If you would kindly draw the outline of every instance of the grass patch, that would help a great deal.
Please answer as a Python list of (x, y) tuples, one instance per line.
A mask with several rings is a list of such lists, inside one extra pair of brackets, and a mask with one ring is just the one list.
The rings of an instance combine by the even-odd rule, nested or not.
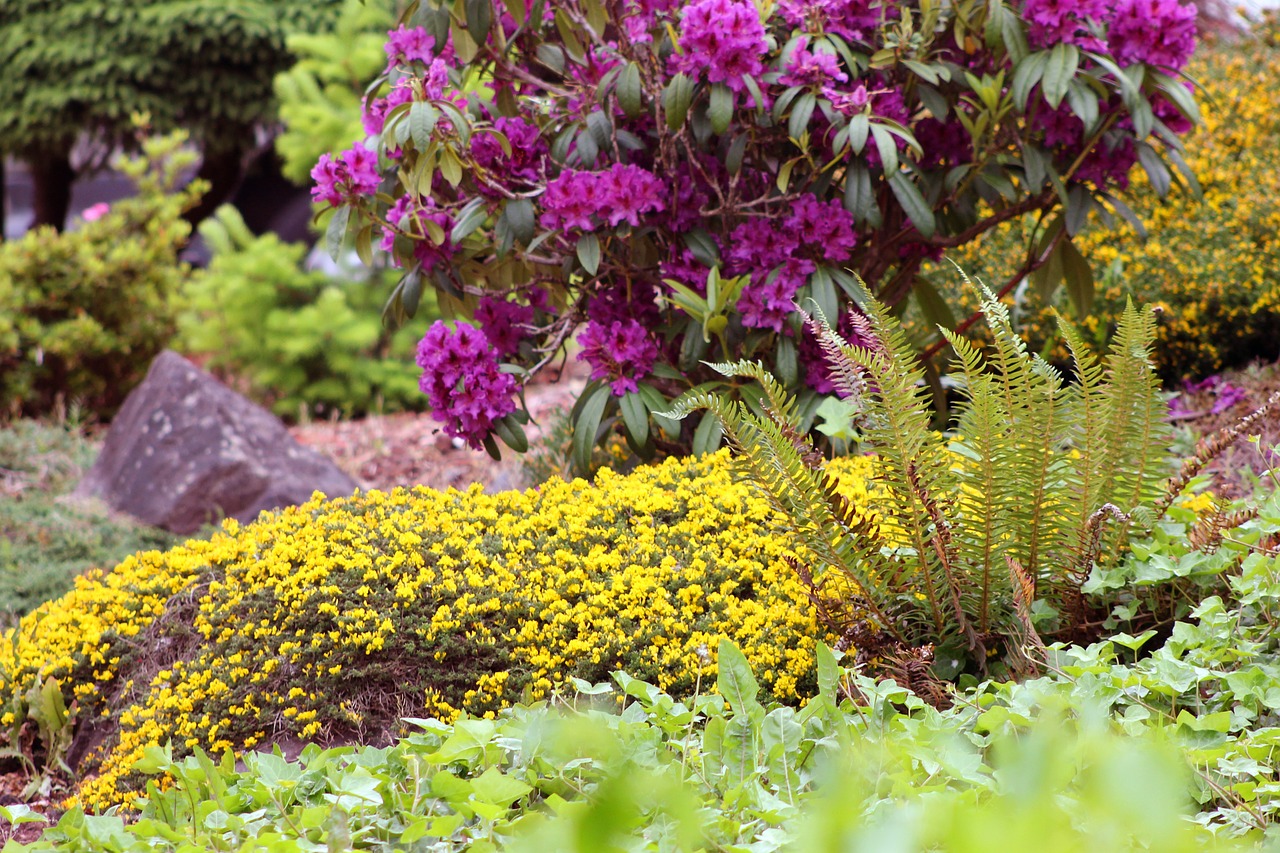
[(87, 502), (71, 501), (67, 496), (97, 455), (99, 445), (74, 424), (20, 420), (0, 428), (0, 627), (11, 627), (19, 617), (44, 602), (60, 596), (71, 588), (74, 577), (93, 567), (109, 568), (136, 550), (168, 549), (183, 537), (137, 523)]

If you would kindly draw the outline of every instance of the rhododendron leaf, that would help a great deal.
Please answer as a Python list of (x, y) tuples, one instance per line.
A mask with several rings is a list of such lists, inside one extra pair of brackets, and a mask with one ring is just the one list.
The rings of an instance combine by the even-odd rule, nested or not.
[(1080, 232), (1087, 220), (1088, 216), (1094, 205), (1092, 195), (1084, 185), (1074, 184), (1068, 190), (1068, 204), (1065, 211), (1064, 221), (1068, 236), (1073, 237)]
[(1181, 152), (1176, 148), (1169, 147), (1165, 151), (1165, 155), (1169, 161), (1173, 163), (1185, 181), (1189, 192), (1197, 200), (1202, 199), (1203, 191), (1195, 173), (1187, 163)]
[(582, 62), (585, 56), (585, 52), (582, 44), (578, 37), (575, 25), (563, 9), (558, 9), (555, 14), (554, 19), (556, 27), (559, 33), (565, 49), (571, 58), (578, 62)]
[(870, 126), (872, 136), (881, 159), (882, 167), (886, 176), (896, 175), (899, 168), (899, 161), (896, 143), (892, 134), (881, 123), (875, 123)]
[(469, 201), (457, 214), (454, 225), (450, 233), (450, 241), (457, 244), (473, 233), (489, 217), (484, 197), (478, 196)]
[(848, 138), (850, 147), (854, 154), (861, 155), (865, 147), (870, 130), (870, 119), (865, 113), (858, 113), (850, 119), (848, 127)]
[(703, 416), (694, 434), (691, 449), (694, 456), (700, 456), (715, 452), (720, 446), (723, 436), (723, 429), (719, 418), (707, 411)]
[(1078, 79), (1073, 79), (1070, 84), (1067, 94), (1067, 101), (1072, 111), (1084, 123), (1086, 133), (1092, 133), (1098, 121), (1100, 113), (1098, 96), (1090, 86)]
[(895, 172), (889, 178), (890, 189), (917, 230), (925, 237), (931, 237), (936, 231), (936, 219), (933, 211), (924, 198), (919, 189), (905, 173)]
[(807, 129), (817, 102), (816, 96), (811, 92), (806, 91), (799, 95), (793, 103), (788, 121), (788, 134), (794, 140), (800, 139)]
[(1011, 93), (1013, 97), (1015, 106), (1022, 112), (1026, 112), (1030, 93), (1040, 81), (1045, 72), (1048, 61), (1048, 53), (1042, 51), (1030, 55), (1021, 60), (1015, 67), (1014, 74), (1011, 85)]
[(563, 74), (566, 63), (564, 50), (560, 46), (544, 42), (536, 46), (535, 53), (538, 60), (548, 68), (557, 74)]
[(824, 267), (818, 267), (811, 275), (809, 279), (809, 295), (818, 306), (823, 315), (829, 317), (837, 317), (839, 313), (839, 296), (834, 282), (828, 269)]
[(706, 267), (715, 267), (720, 261), (719, 248), (714, 239), (704, 230), (700, 228), (695, 228), (680, 236), (686, 246), (698, 261)]
[(795, 98), (805, 91), (804, 87), (796, 86), (792, 86), (784, 91), (773, 103), (772, 110), (772, 116), (775, 122), (780, 121), (786, 113), (787, 109)]
[(355, 241), (355, 246), (357, 254), (361, 262), (367, 266), (372, 267), (373, 263), (372, 240), (372, 234), (373, 228), (372, 223), (366, 223), (357, 233)]
[(593, 276), (597, 273), (601, 257), (601, 249), (599, 241), (596, 235), (592, 233), (581, 235), (576, 244), (576, 255), (586, 273)]
[(492, 22), (493, 6), (491, 0), (465, 0), (464, 7), (468, 33), (478, 44), (482, 44), (486, 41)]
[(1024, 171), (1024, 181), (1027, 189), (1031, 192), (1038, 192), (1044, 185), (1047, 178), (1047, 172), (1051, 165), (1047, 155), (1040, 147), (1033, 143), (1027, 143), (1022, 146), (1022, 159)]
[(422, 151), (431, 144), (433, 132), (439, 118), (439, 111), (431, 104), (427, 102), (414, 102), (410, 107), (408, 124), (415, 147)]
[(575, 148), (575, 153), (579, 163), (584, 169), (591, 169), (595, 164), (599, 155), (599, 147), (590, 129), (584, 129), (576, 135)]
[(935, 85), (941, 82), (950, 80), (950, 74), (945, 66), (933, 66), (914, 60), (903, 60), (902, 64), (923, 80)]
[(596, 444), (601, 423), (611, 395), (609, 386), (601, 382), (585, 391), (580, 401), (581, 405), (573, 424), (572, 459), (575, 470), (580, 473), (585, 473), (589, 468), (593, 448)]
[(936, 89), (930, 86), (921, 84), (917, 89), (922, 103), (932, 117), (941, 121), (945, 121), (951, 110), (945, 97)]
[(615, 90), (618, 101), (625, 114), (630, 118), (637, 118), (643, 111), (641, 76), (639, 67), (633, 62), (629, 62), (623, 68), (618, 77)]
[(798, 162), (802, 162), (803, 156), (786, 161), (779, 170), (775, 183), (779, 191), (783, 193), (787, 192), (790, 182), (791, 173)]
[(524, 0), (503, 0), (503, 4), (507, 12), (518, 25), (522, 25), (528, 20), (528, 12)]
[(1079, 50), (1074, 44), (1058, 43), (1049, 52), (1041, 81), (1043, 94), (1050, 107), (1056, 109), (1064, 98), (1078, 68), (1079, 58)]
[(786, 386), (791, 387), (797, 384), (799, 380), (799, 371), (798, 356), (794, 338), (783, 335), (778, 335), (775, 351), (775, 365), (777, 378)]
[(351, 205), (342, 205), (336, 209), (327, 226), (325, 234), (326, 249), (330, 257), (336, 262), (341, 254), (350, 221)]
[(532, 202), (525, 198), (510, 199), (505, 206), (503, 215), (510, 227), (515, 238), (522, 243), (526, 243), (534, 237), (536, 226)]
[(619, 401), (624, 423), (628, 434), (638, 446), (647, 445), (649, 438), (649, 427), (648, 410), (639, 391), (626, 393)]
[(851, 164), (846, 174), (843, 201), (844, 208), (854, 215), (855, 222), (878, 228), (882, 220), (882, 215), (873, 191), (870, 172), (865, 163), (858, 161)]
[(725, 160), (725, 165), (730, 175), (736, 176), (740, 173), (749, 137), (747, 133), (741, 133), (736, 136), (731, 144)]
[(475, 59), (479, 51), (478, 43), (468, 33), (464, 21), (453, 19), (450, 27), (452, 45), (458, 60), (463, 64), (468, 64)]
[(719, 135), (724, 134), (733, 119), (734, 96), (730, 89), (722, 83), (716, 83), (711, 88), (708, 115), (713, 132)]
[[(655, 421), (664, 434), (670, 439), (678, 436), (680, 432), (680, 426), (678, 422), (664, 415), (670, 408), (670, 401), (656, 388), (645, 383), (639, 383), (637, 392), (642, 399), (648, 411), (653, 413)], [(654, 374), (660, 376), (673, 373), (678, 378), (683, 378), (683, 374), (670, 368), (666, 365), (655, 365)], [(673, 378), (669, 374), (667, 378)]]
[(679, 130), (684, 124), (688, 115), (693, 96), (693, 83), (684, 73), (677, 73), (672, 78), (664, 91), (663, 104), (667, 127), (673, 131)]
[(919, 276), (913, 282), (912, 291), (922, 315), (931, 326), (952, 329), (956, 327), (956, 320), (950, 304), (939, 292), (933, 280), (925, 276)]
[(1148, 143), (1140, 142), (1137, 146), (1138, 159), (1148, 176), (1152, 187), (1161, 198), (1167, 195), (1171, 187), (1172, 177), (1169, 169), (1157, 153)]
[(1086, 316), (1091, 310), (1094, 297), (1095, 285), (1091, 266), (1076, 246), (1068, 239), (1059, 244), (1063, 278), (1068, 296), (1079, 317)]
[(500, 439), (516, 453), (525, 453), (529, 446), (527, 437), (522, 426), (509, 415), (497, 420), (493, 424), (494, 430)]
[(600, 0), (580, 0), (588, 25), (596, 36), (603, 37), (609, 21), (606, 11)]

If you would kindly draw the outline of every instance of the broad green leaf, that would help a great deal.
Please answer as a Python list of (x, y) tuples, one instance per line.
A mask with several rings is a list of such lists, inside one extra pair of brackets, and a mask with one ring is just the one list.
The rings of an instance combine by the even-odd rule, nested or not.
[(343, 204), (336, 209), (327, 226), (325, 235), (326, 249), (330, 257), (336, 262), (341, 254), (350, 222), (351, 206)]
[(579, 261), (588, 275), (594, 276), (598, 271), (601, 258), (601, 248), (598, 237), (593, 233), (587, 233), (579, 237), (576, 246), (576, 253)]
[(1041, 81), (1043, 94), (1050, 107), (1056, 109), (1062, 102), (1078, 69), (1079, 57), (1079, 49), (1073, 44), (1059, 42), (1049, 52)]
[(640, 69), (633, 61), (624, 66), (617, 79), (615, 91), (620, 106), (629, 118), (636, 118), (642, 113), (643, 107)]
[(677, 73), (672, 78), (664, 91), (663, 106), (667, 125), (669, 130), (678, 131), (684, 124), (687, 118), (693, 95), (693, 83), (684, 73)]
[(931, 237), (936, 231), (936, 217), (916, 186), (905, 173), (895, 172), (890, 176), (889, 183), (895, 197), (917, 230), (925, 237)]
[(637, 445), (642, 446), (648, 443), (649, 435), (649, 427), (648, 410), (639, 391), (626, 393), (619, 401), (625, 428)]
[(721, 638), (718, 648), (718, 668), (717, 687), (720, 693), (730, 704), (736, 714), (743, 714), (760, 705), (757, 700), (759, 686), (749, 662), (743, 653), (730, 640)]
[(734, 108), (734, 96), (731, 90), (723, 83), (716, 83), (711, 88), (708, 115), (714, 133), (718, 135), (724, 134), (730, 125), (732, 120)]
[(592, 451), (595, 446), (601, 422), (612, 392), (608, 385), (602, 383), (583, 395), (581, 402), (581, 409), (575, 421), (572, 442), (572, 456), (575, 468), (580, 473), (586, 473), (590, 466)]

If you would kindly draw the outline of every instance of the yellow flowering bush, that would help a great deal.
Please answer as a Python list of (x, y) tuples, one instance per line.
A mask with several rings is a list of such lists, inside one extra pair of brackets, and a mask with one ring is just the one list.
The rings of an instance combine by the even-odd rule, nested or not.
[[(673, 460), (623, 476), (604, 469), (593, 484), (555, 480), (525, 493), (414, 489), (308, 502), (171, 550), (135, 555), (110, 572), (87, 575), (70, 594), (31, 613), (0, 645), (0, 702), (52, 676), (79, 705), (82, 730), (91, 721), (102, 744), (87, 764), (98, 773), (81, 787), (82, 803), (96, 808), (132, 799), (130, 768), (148, 746), (171, 741), (176, 749), (238, 750), (281, 740), (380, 740), (405, 716), (489, 715), (516, 700), (542, 698), (571, 676), (599, 682), (620, 667), (673, 693), (692, 693), (700, 676), (713, 673), (719, 638), (728, 638), (745, 652), (767, 694), (782, 701), (798, 701), (815, 690), (814, 647), (823, 638), (804, 588), (783, 560), (791, 547), (764, 497), (736, 479), (724, 452), (697, 460)], [(836, 462), (849, 499), (865, 504), (872, 472), (870, 459)]]
[[(1260, 357), (1280, 356), (1280, 111), (1275, 110), (1274, 90), (1280, 83), (1280, 54), (1274, 17), (1260, 27), (1256, 38), (1209, 45), (1194, 57), (1187, 73), (1203, 86), (1203, 123), (1187, 141), (1188, 164), (1204, 189), (1202, 201), (1179, 191), (1160, 204), (1140, 168), (1131, 173), (1136, 191), (1127, 199), (1150, 233), (1145, 241), (1131, 226), (1118, 231), (1094, 227), (1075, 241), (1091, 263), (1098, 283), (1093, 314), (1081, 324), (1094, 340), (1104, 341), (1130, 294), (1137, 304), (1151, 303), (1163, 309), (1155, 352), (1158, 368), (1165, 379), (1204, 375)], [(1025, 254), (1027, 223), (1014, 222), (951, 255), (963, 268), (995, 287), (1006, 281)], [(1033, 295), (1028, 295), (1026, 331), (1034, 342), (1051, 342), (1055, 324)], [(957, 278), (946, 263), (934, 278), (942, 287), (955, 286)], [(971, 311), (976, 309), (976, 296), (956, 293), (947, 298)]]

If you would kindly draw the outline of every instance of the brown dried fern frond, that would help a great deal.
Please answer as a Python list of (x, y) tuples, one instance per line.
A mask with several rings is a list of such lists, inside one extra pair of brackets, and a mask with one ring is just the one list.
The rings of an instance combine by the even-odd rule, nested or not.
[(1250, 433), (1255, 425), (1280, 405), (1280, 390), (1270, 396), (1261, 406), (1239, 420), (1200, 440), (1193, 455), (1184, 461), (1179, 472), (1168, 480), (1164, 494), (1154, 506), (1156, 518), (1163, 517), (1176, 498), (1206, 466), (1240, 438)]
[(1249, 507), (1231, 511), (1218, 510), (1211, 515), (1199, 519), (1188, 534), (1188, 540), (1194, 550), (1208, 553), (1217, 548), (1222, 542), (1224, 533), (1258, 517), (1258, 508)]

